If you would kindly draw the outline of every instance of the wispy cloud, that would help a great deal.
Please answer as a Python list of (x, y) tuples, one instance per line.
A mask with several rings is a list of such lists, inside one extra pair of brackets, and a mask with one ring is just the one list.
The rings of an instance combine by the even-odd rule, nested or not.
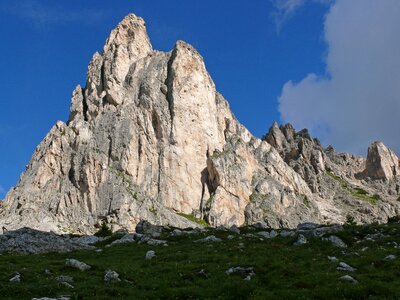
[(32, 23), (36, 28), (41, 29), (49, 25), (60, 24), (66, 24), (74, 22), (82, 22), (88, 24), (99, 22), (103, 18), (104, 14), (103, 10), (90, 9), (80, 9), (74, 10), (66, 9), (54, 1), (51, 5), (44, 5), (43, 3), (36, 0), (21, 0), (19, 1), (14, 1), (0, 4), (0, 11), (7, 14), (13, 15), (19, 18)]
[(359, 153), (365, 153), (368, 144), (376, 140), (381, 140), (400, 154), (400, 142), (398, 135), (400, 128), (400, 103), (399, 99), (400, 91), (400, 61), (399, 57), (400, 49), (400, 36), (397, 31), (400, 26), (400, 1), (396, 0), (337, 0), (326, 17), (324, 27), (324, 36), (328, 46), (328, 51), (326, 61), (326, 77), (311, 73), (298, 82), (289, 81), (284, 85), (279, 101), (279, 108), (282, 120), (293, 123), (298, 128), (307, 127), (326, 144), (331, 143), (339, 149)]
[(309, 3), (314, 4), (322, 4), (327, 5), (331, 4), (335, 0), (270, 0), (274, 8), (274, 10), (271, 14), (276, 26), (277, 33), (280, 32), (284, 24), (288, 22), (296, 13), (300, 8)]

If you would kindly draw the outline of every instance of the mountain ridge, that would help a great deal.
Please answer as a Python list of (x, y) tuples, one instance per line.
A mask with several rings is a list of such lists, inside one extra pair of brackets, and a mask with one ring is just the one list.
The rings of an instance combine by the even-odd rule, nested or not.
[(64, 233), (93, 233), (101, 223), (106, 222), (115, 230), (123, 229), (132, 231), (142, 218), (156, 224), (180, 227), (196, 226), (195, 219), (204, 219), (212, 226), (227, 226), (259, 223), (272, 227), (294, 227), (301, 222), (342, 223), (349, 214), (359, 222), (384, 222), (387, 218), (400, 213), (400, 204), (397, 198), (400, 193), (398, 157), (382, 143), (371, 144), (367, 159), (345, 154), (338, 154), (331, 148), (324, 149), (305, 129), (297, 133), (290, 124), (279, 126), (275, 123), (262, 139), (256, 138), (238, 121), (229, 108), (229, 104), (217, 90), (206, 68), (202, 57), (192, 46), (180, 40), (169, 53), (153, 50), (142, 18), (129, 14), (113, 29), (105, 44), (102, 54), (95, 53), (89, 65), (85, 87), (77, 86), (72, 96), (68, 123), (57, 122), (39, 145), (16, 187), (10, 190), (0, 208), (0, 225), (13, 230), (24, 226)]

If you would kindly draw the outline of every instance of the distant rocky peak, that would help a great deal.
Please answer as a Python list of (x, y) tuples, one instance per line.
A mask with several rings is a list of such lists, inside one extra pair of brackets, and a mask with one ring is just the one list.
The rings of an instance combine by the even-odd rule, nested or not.
[(396, 176), (400, 175), (399, 159), (395, 153), (387, 147), (380, 141), (376, 141), (369, 146), (366, 164), (366, 169), (364, 175), (373, 179), (389, 180)]

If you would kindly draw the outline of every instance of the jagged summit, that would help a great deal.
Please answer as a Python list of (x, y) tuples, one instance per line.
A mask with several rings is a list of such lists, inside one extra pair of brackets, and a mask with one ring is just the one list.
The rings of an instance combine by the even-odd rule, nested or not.
[[(218, 93), (201, 56), (193, 47), (179, 40), (171, 52), (153, 51), (143, 20), (132, 14), (123, 19), (111, 33), (105, 44), (102, 54), (95, 53), (89, 65), (85, 87), (77, 86), (72, 95), (68, 124), (58, 121), (37, 148), (17, 185), (9, 191), (0, 209), (0, 225), (10, 229), (26, 227), (59, 232), (93, 233), (98, 225), (105, 222), (115, 230), (122, 229), (133, 230), (141, 218), (157, 224), (182, 227), (197, 226), (195, 219), (203, 219), (212, 226), (227, 226), (260, 223), (273, 227), (293, 227), (302, 222), (334, 223), (343, 222), (349, 213), (359, 222), (385, 221), (388, 217), (399, 213), (399, 183), (397, 169), (387, 178), (387, 164), (392, 167), (395, 157), (388, 159), (385, 151), (371, 151), (373, 158), (367, 160), (381, 165), (374, 172), (365, 159), (347, 154), (338, 154), (332, 149), (325, 149), (305, 130), (296, 133), (292, 126), (274, 124), (263, 140), (258, 139), (239, 123), (230, 110), (227, 101)], [(373, 198), (373, 194), (380, 194), (380, 199)], [(383, 170), (387, 180), (381, 180)], [(356, 193), (362, 190), (362, 197)]]

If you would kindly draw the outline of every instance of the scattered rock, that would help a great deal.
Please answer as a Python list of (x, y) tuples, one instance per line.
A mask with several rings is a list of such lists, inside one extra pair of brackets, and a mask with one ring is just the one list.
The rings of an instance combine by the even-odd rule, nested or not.
[(256, 236), (252, 233), (247, 233), (242, 235), (245, 237), (248, 238), (255, 238)]
[(134, 243), (135, 241), (134, 234), (126, 234), (121, 238), (112, 242), (111, 245), (120, 244)]
[(269, 232), (265, 231), (258, 232), (257, 234), (263, 237), (268, 239), (273, 238), (279, 235), (278, 234), (275, 230), (273, 230)]
[(308, 243), (308, 242), (304, 235), (300, 234), (299, 234), (297, 239), (296, 242), (295, 241), (293, 245), (298, 246), (300, 246)]
[(395, 255), (391, 254), (391, 255), (386, 256), (385, 259), (386, 260), (395, 260), (397, 257)]
[(331, 242), (333, 246), (342, 248), (346, 248), (347, 246), (339, 237), (332, 235), (325, 239), (326, 240)]
[(220, 225), (216, 227), (216, 230), (219, 231), (224, 231), (224, 232), (229, 230), (224, 226), (222, 225)]
[(149, 222), (145, 220), (141, 220), (136, 226), (136, 230), (135, 228), (136, 233), (142, 234), (149, 235), (155, 238), (158, 238), (161, 234), (163, 230), (163, 228), (162, 226), (154, 225)]
[(145, 259), (148, 260), (149, 260), (153, 259), (156, 255), (155, 256), (155, 251), (151, 250), (147, 251), (147, 252), (145, 256)]
[(321, 237), (325, 235), (330, 234), (336, 233), (343, 230), (343, 226), (339, 225), (333, 225), (329, 226), (324, 226), (316, 228), (312, 230), (311, 229), (310, 235), (316, 237)]
[(102, 241), (106, 239), (105, 237), (99, 237), (92, 235), (90, 236), (83, 236), (78, 238), (74, 238), (73, 240), (79, 243), (88, 245), (96, 243)]
[(212, 235), (208, 236), (202, 239), (196, 240), (195, 242), (207, 243), (208, 242), (219, 242), (223, 241), (221, 239), (214, 236), (215, 235)]
[(345, 275), (341, 277), (340, 276), (340, 280), (346, 281), (350, 282), (354, 284), (358, 284), (358, 281), (351, 276), (349, 275)]
[(167, 241), (163, 240), (152, 239), (148, 239), (146, 243), (151, 246), (156, 246), (160, 245), (165, 246), (169, 245), (167, 243)]
[(357, 269), (352, 267), (349, 265), (343, 262), (340, 262), (337, 268), (337, 270), (342, 271), (349, 272), (353, 272), (357, 270)]
[(30, 300), (69, 300), (71, 299), (70, 296), (59, 296), (61, 297), (53, 298), (46, 297), (38, 298), (33, 298)]
[(78, 250), (85, 250), (94, 249), (94, 247), (79, 242), (67, 235), (58, 235), (52, 232), (44, 232), (27, 228), (23, 228), (13, 231), (8, 231), (4, 234), (0, 236), (0, 252), (10, 252), (26, 254), (31, 254), (53, 252), (66, 252)]
[(112, 270), (107, 270), (105, 271), (104, 280), (105, 282), (110, 283), (120, 282), (119, 274), (116, 272)]
[(65, 261), (65, 265), (71, 267), (78, 269), (81, 271), (85, 271), (91, 269), (91, 266), (90, 266), (85, 263), (79, 261), (75, 259), (66, 259)]
[(178, 229), (174, 229), (170, 234), (170, 236), (180, 236), (184, 234), (184, 233), (182, 230)]
[(280, 232), (280, 236), (283, 237), (291, 237), (295, 236), (295, 232), (293, 231), (288, 230), (284, 230)]
[(14, 273), (12, 277), (9, 281), (9, 282), (14, 283), (20, 283), (21, 281), (21, 275), (17, 272), (15, 273)]
[(73, 277), (65, 275), (61, 275), (57, 276), (54, 280), (57, 282), (66, 282), (71, 284), (72, 282), (73, 284)]
[(266, 223), (262, 222), (258, 222), (254, 224), (251, 226), (257, 229), (266, 229), (270, 228)]
[(319, 224), (311, 223), (302, 223), (297, 225), (297, 230), (300, 231), (302, 230), (305, 231), (313, 230), (319, 227), (320, 226)]
[(232, 233), (240, 234), (241, 233), (239, 229), (236, 225), (232, 225), (229, 229), (229, 231), (234, 232)]
[(51, 275), (52, 273), (49, 269), (45, 269), (44, 272), (46, 275)]
[(200, 275), (205, 278), (209, 278), (209, 276), (207, 272), (203, 269), (202, 269), (197, 273)]
[(334, 256), (328, 256), (328, 259), (333, 262), (337, 262), (338, 260), (338, 258)]
[(65, 281), (61, 282), (58, 284), (65, 286), (65, 287), (73, 289), (74, 287), (74, 286), (67, 282), (63, 282)]
[[(167, 246), (167, 241), (163, 240), (154, 239), (146, 235), (141, 235), (140, 238), (138, 242), (139, 244), (143, 244), (143, 243), (147, 244), (151, 246), (156, 246), (160, 245)], [(135, 239), (137, 239), (136, 236)]]
[(252, 279), (250, 278), (255, 275), (253, 267), (243, 267), (237, 266), (239, 267), (232, 267), (225, 271), (227, 275), (236, 274), (240, 274), (245, 276), (244, 280), (248, 281)]

